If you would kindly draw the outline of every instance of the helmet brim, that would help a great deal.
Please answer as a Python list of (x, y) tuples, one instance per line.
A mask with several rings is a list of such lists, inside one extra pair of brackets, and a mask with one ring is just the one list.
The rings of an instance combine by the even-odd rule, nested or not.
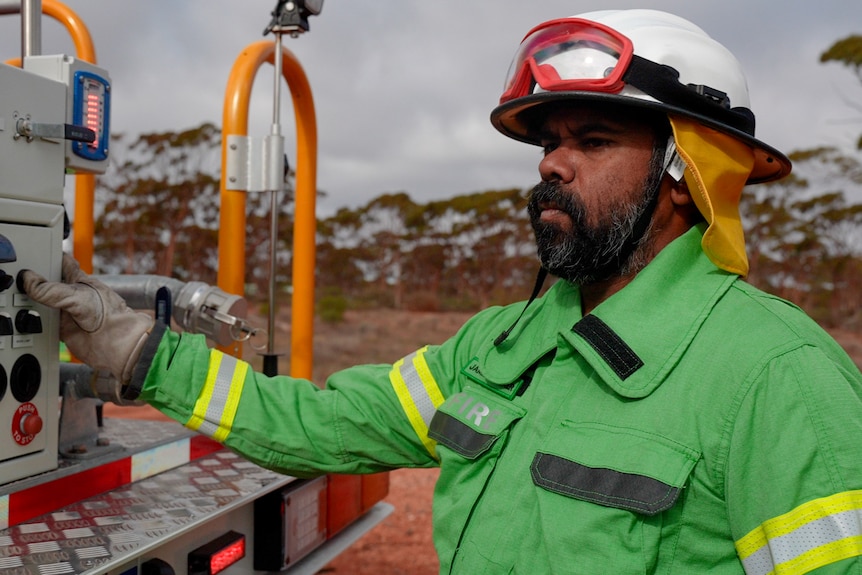
[(718, 122), (706, 116), (660, 102), (599, 92), (542, 92), (522, 97), (500, 105), (491, 112), (491, 122), (498, 131), (513, 139), (535, 145), (542, 145), (536, 136), (535, 126), (526, 125), (525, 114), (528, 110), (536, 111), (540, 107), (551, 103), (568, 101), (575, 102), (600, 102), (611, 103), (629, 107), (641, 108), (691, 118), (709, 127), (728, 134), (750, 146), (754, 150), (755, 160), (752, 172), (746, 183), (753, 184), (773, 181), (783, 178), (791, 172), (792, 164), (786, 155), (745, 132)]

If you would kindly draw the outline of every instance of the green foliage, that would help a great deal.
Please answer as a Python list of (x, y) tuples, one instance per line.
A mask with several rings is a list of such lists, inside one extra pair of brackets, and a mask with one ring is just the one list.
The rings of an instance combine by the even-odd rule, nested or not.
[(325, 293), (318, 300), (316, 306), (316, 313), (324, 322), (331, 323), (341, 323), (344, 319), (344, 315), (348, 305), (347, 299), (341, 294), (339, 290), (327, 289)]
[(415, 202), (405, 193), (385, 194), (354, 210), (343, 209), (320, 223), (318, 230), (318, 281), (320, 286), (337, 286), (357, 305), (383, 305), (422, 311), (473, 308), (523, 299), (529, 294), (537, 266), (531, 228), (524, 209), (526, 201), (524, 192), (517, 189), (478, 192), (423, 204)]
[(862, 206), (848, 201), (849, 194), (862, 190), (862, 163), (859, 158), (845, 154), (834, 148), (821, 147), (794, 152), (791, 156), (795, 165), (795, 174), (779, 182), (746, 188), (743, 194), (740, 209), (745, 227), (751, 270), (748, 278), (751, 283), (799, 304), (821, 323), (837, 325), (862, 319), (859, 315), (862, 303), (858, 287), (862, 282), (859, 265), (862, 254)]
[[(834, 61), (850, 68), (850, 69), (862, 83), (862, 35), (854, 34), (835, 42), (831, 47), (821, 54), (820, 61), (825, 63)], [(862, 150), (862, 134), (856, 142), (857, 149)]]
[(820, 61), (824, 63), (835, 61), (851, 68), (859, 76), (862, 71), (862, 35), (854, 34), (835, 42), (831, 47), (821, 54)]
[(101, 269), (114, 272), (147, 273), (214, 282), (216, 259), (214, 236), (218, 218), (218, 177), (220, 133), (212, 124), (206, 123), (187, 131), (144, 134), (129, 144), (121, 134), (113, 138), (111, 162), (108, 172), (98, 182), (96, 197), (98, 209), (95, 225), (95, 244), (97, 260)]

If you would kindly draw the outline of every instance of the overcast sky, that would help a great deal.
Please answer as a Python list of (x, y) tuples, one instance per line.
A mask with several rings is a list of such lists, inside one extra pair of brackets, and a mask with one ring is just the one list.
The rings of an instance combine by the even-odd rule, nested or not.
[[(818, 56), (836, 40), (862, 32), (862, 0), (669, 0), (608, 2), (572, 0), (326, 0), (321, 16), (311, 18), (311, 32), (284, 42), (300, 61), (312, 86), (317, 114), (319, 142), (318, 187), (329, 194), (318, 206), (323, 216), (340, 207), (359, 205), (385, 192), (406, 191), (419, 202), (483, 190), (532, 186), (536, 180), (539, 149), (508, 140), (493, 129), (487, 119), (498, 98), (509, 61), (523, 35), (538, 22), (597, 9), (645, 7), (667, 10), (692, 20), (733, 52), (746, 68), (758, 137), (785, 152), (819, 145), (852, 146), (862, 129), (861, 113), (847, 104), (862, 101), (862, 87), (850, 70), (837, 64), (820, 64)], [(113, 85), (112, 132), (131, 133), (187, 129), (208, 121), (221, 125), (226, 79), (242, 48), (261, 39), (276, 0), (65, 0), (85, 22), (94, 40), (99, 64), (109, 70)], [(250, 116), (251, 136), (268, 134), (272, 119), (272, 67), (262, 67), (255, 81)], [(75, 53), (68, 34), (54, 19), (44, 19), (42, 54)], [(0, 46), (4, 59), (20, 55), (20, 24), (17, 16), (0, 17)], [(295, 161), (293, 110), (285, 93), (282, 129), (291, 161)]]

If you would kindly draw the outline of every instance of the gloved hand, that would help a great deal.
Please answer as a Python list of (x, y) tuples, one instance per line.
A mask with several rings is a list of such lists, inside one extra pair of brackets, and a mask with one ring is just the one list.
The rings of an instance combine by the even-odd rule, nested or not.
[(60, 310), (60, 337), (73, 355), (96, 370), (106, 370), (113, 374), (121, 384), (126, 385), (130, 381), (132, 373), (148, 335), (154, 324), (153, 318), (143, 313), (132, 311), (121, 297), (101, 282), (83, 272), (74, 258), (64, 253), (62, 264), (62, 282), (52, 282), (30, 270), (22, 270), (18, 277), (18, 287), (33, 300), (46, 306)]

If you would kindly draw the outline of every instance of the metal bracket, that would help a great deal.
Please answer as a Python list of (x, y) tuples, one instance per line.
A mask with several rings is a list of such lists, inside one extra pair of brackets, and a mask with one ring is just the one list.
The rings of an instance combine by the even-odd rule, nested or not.
[(284, 190), (286, 162), (284, 156), (284, 138), (279, 135), (270, 134), (261, 139), (257, 139), (247, 136), (231, 135), (227, 136), (227, 147), (225, 173), (227, 190), (251, 192), (280, 191)]
[(102, 400), (93, 398), (79, 396), (72, 385), (66, 385), (63, 389), (61, 414), (59, 420), (59, 428), (58, 451), (61, 456), (71, 459), (90, 459), (119, 450), (123, 447), (113, 443), (102, 436), (98, 423), (97, 410), (98, 406), (102, 404)]

